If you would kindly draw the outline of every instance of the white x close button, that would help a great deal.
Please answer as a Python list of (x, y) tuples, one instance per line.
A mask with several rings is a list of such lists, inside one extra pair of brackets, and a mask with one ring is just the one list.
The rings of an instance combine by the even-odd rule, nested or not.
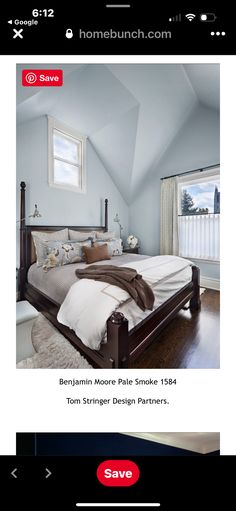
[(22, 39), (23, 39), (23, 34), (22, 36), (23, 29), (17, 30), (18, 29), (13, 29), (14, 35), (13, 34), (13, 39), (17, 38), (18, 37)]

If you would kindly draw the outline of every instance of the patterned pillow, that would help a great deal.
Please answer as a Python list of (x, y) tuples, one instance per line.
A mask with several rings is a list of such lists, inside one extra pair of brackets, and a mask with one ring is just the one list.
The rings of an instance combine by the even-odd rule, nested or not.
[(58, 241), (52, 242), (44, 242), (45, 257), (43, 265), (43, 270), (46, 272), (51, 268), (58, 266), (61, 266), (69, 264), (76, 263), (80, 262), (85, 259), (82, 249), (84, 246), (91, 247), (91, 241), (83, 242), (75, 242), (68, 240), (70, 241), (62, 242)]
[(42, 243), (46, 241), (64, 241), (68, 240), (68, 228), (65, 228), (65, 229), (57, 231), (50, 232), (44, 231), (32, 231), (31, 233), (33, 240), (35, 248), (37, 264), (37, 266), (42, 266), (44, 262), (45, 256), (45, 251), (43, 247)]
[[(108, 247), (108, 252), (111, 257), (114, 256), (118, 256), (122, 255), (122, 240), (120, 239), (114, 239), (110, 241), (107, 241), (106, 243)], [(96, 240), (96, 243), (95, 241), (94, 246), (99, 246), (103, 244), (105, 242), (102, 240)]]

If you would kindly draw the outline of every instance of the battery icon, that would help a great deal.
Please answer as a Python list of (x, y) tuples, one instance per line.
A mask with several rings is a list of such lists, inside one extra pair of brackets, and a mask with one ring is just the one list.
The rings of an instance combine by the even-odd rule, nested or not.
[(216, 20), (217, 16), (213, 13), (204, 13), (200, 14), (200, 21), (205, 22), (214, 22)]

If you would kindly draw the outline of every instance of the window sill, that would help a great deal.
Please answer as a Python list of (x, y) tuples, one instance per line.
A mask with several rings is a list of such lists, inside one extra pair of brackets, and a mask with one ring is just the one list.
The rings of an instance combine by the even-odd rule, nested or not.
[(57, 184), (51, 181), (49, 181), (49, 186), (55, 188), (66, 191), (69, 191), (82, 194), (86, 194), (86, 188), (85, 186), (81, 188), (73, 186), (60, 184)]
[[(190, 257), (183, 257), (192, 261), (197, 261), (205, 263), (214, 264), (220, 265), (220, 260), (213, 260), (200, 258)], [(184, 256), (179, 256), (182, 257)]]

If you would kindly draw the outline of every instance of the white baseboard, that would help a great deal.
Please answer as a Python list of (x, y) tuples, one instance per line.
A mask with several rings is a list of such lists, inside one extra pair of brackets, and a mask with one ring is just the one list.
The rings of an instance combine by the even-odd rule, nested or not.
[(216, 290), (219, 291), (220, 289), (220, 281), (219, 279), (211, 278), (205, 276), (201, 276), (200, 279), (200, 286), (203, 287), (210, 289)]

